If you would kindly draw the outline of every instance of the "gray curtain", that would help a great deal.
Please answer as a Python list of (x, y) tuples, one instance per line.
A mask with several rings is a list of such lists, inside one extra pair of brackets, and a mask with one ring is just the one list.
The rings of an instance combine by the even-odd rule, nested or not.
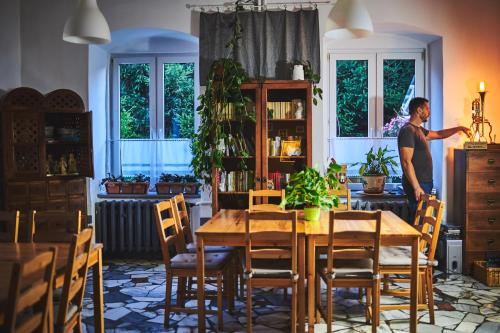
[(222, 58), (232, 58), (240, 62), (252, 78), (283, 79), (290, 79), (292, 70), (291, 62), (296, 61), (310, 61), (314, 73), (320, 74), (320, 53), (318, 9), (310, 10), (303, 10), (294, 11), (251, 11), (239, 12), (238, 16), (243, 30), (239, 46), (232, 52), (225, 48), (226, 44), (232, 37), (232, 25), (235, 20), (235, 13), (200, 13), (200, 80), (203, 85), (206, 81), (208, 72), (212, 63), (216, 60)]

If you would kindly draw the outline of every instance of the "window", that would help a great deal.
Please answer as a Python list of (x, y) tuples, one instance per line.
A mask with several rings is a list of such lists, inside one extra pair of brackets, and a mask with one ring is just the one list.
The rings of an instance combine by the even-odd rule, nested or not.
[(111, 154), (109, 162), (112, 174), (130, 176), (139, 173), (143, 173), (156, 179), (162, 172), (184, 174), (190, 171), (189, 165), (191, 161), (190, 139), (195, 129), (195, 113), (198, 84), (198, 64), (197, 55), (177, 57), (167, 56), (145, 57), (126, 57), (116, 56), (112, 58), (113, 84), (112, 111), (110, 124), (111, 136)]
[[(348, 164), (362, 161), (366, 152), (373, 146), (376, 148), (388, 146), (395, 151), (393, 155), (397, 155), (397, 142), (396, 138), (400, 127), (408, 120), (408, 104), (413, 97), (424, 96), (424, 52), (420, 50), (409, 52), (395, 52), (331, 53), (329, 59), (331, 98), (330, 96), (329, 127), (329, 154), (339, 162)], [(350, 170), (351, 174), (357, 170)]]

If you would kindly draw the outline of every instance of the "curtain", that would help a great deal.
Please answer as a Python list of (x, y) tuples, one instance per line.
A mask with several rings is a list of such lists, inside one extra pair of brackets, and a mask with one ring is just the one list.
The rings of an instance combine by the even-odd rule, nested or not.
[(303, 9), (296, 11), (246, 11), (237, 13), (242, 27), (242, 37), (237, 48), (231, 53), (225, 46), (232, 36), (232, 25), (235, 20), (235, 13), (200, 13), (200, 80), (203, 85), (206, 81), (208, 72), (212, 63), (216, 60), (225, 57), (232, 58), (240, 62), (252, 78), (281, 79), (290, 79), (293, 67), (291, 63), (295, 61), (310, 61), (314, 74), (320, 74), (320, 53), (318, 9), (310, 10)]

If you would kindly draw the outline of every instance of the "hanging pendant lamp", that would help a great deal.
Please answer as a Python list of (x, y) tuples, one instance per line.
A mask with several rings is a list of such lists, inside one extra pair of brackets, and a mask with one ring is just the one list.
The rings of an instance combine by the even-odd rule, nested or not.
[(104, 44), (109, 43), (111, 39), (109, 27), (102, 13), (99, 9), (95, 0), (79, 0), (78, 6), (75, 12), (68, 19), (65, 24), (63, 35), (63, 40), (73, 43), (86, 44)]
[(365, 37), (373, 33), (373, 24), (370, 16), (362, 0), (338, 0), (330, 12), (327, 19), (325, 36), (334, 39), (351, 39)]

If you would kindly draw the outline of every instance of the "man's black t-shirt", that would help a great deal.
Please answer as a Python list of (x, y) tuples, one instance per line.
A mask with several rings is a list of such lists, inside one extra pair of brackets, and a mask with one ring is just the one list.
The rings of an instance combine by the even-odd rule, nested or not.
[[(420, 183), (425, 182), (433, 182), (432, 158), (428, 142), (427, 143), (426, 137), (430, 131), (420, 126), (416, 126), (408, 122), (400, 130), (398, 136), (398, 149), (404, 147), (413, 148), (414, 150), (412, 161), (417, 179)], [(406, 177), (403, 171), (403, 177), (406, 178)]]

